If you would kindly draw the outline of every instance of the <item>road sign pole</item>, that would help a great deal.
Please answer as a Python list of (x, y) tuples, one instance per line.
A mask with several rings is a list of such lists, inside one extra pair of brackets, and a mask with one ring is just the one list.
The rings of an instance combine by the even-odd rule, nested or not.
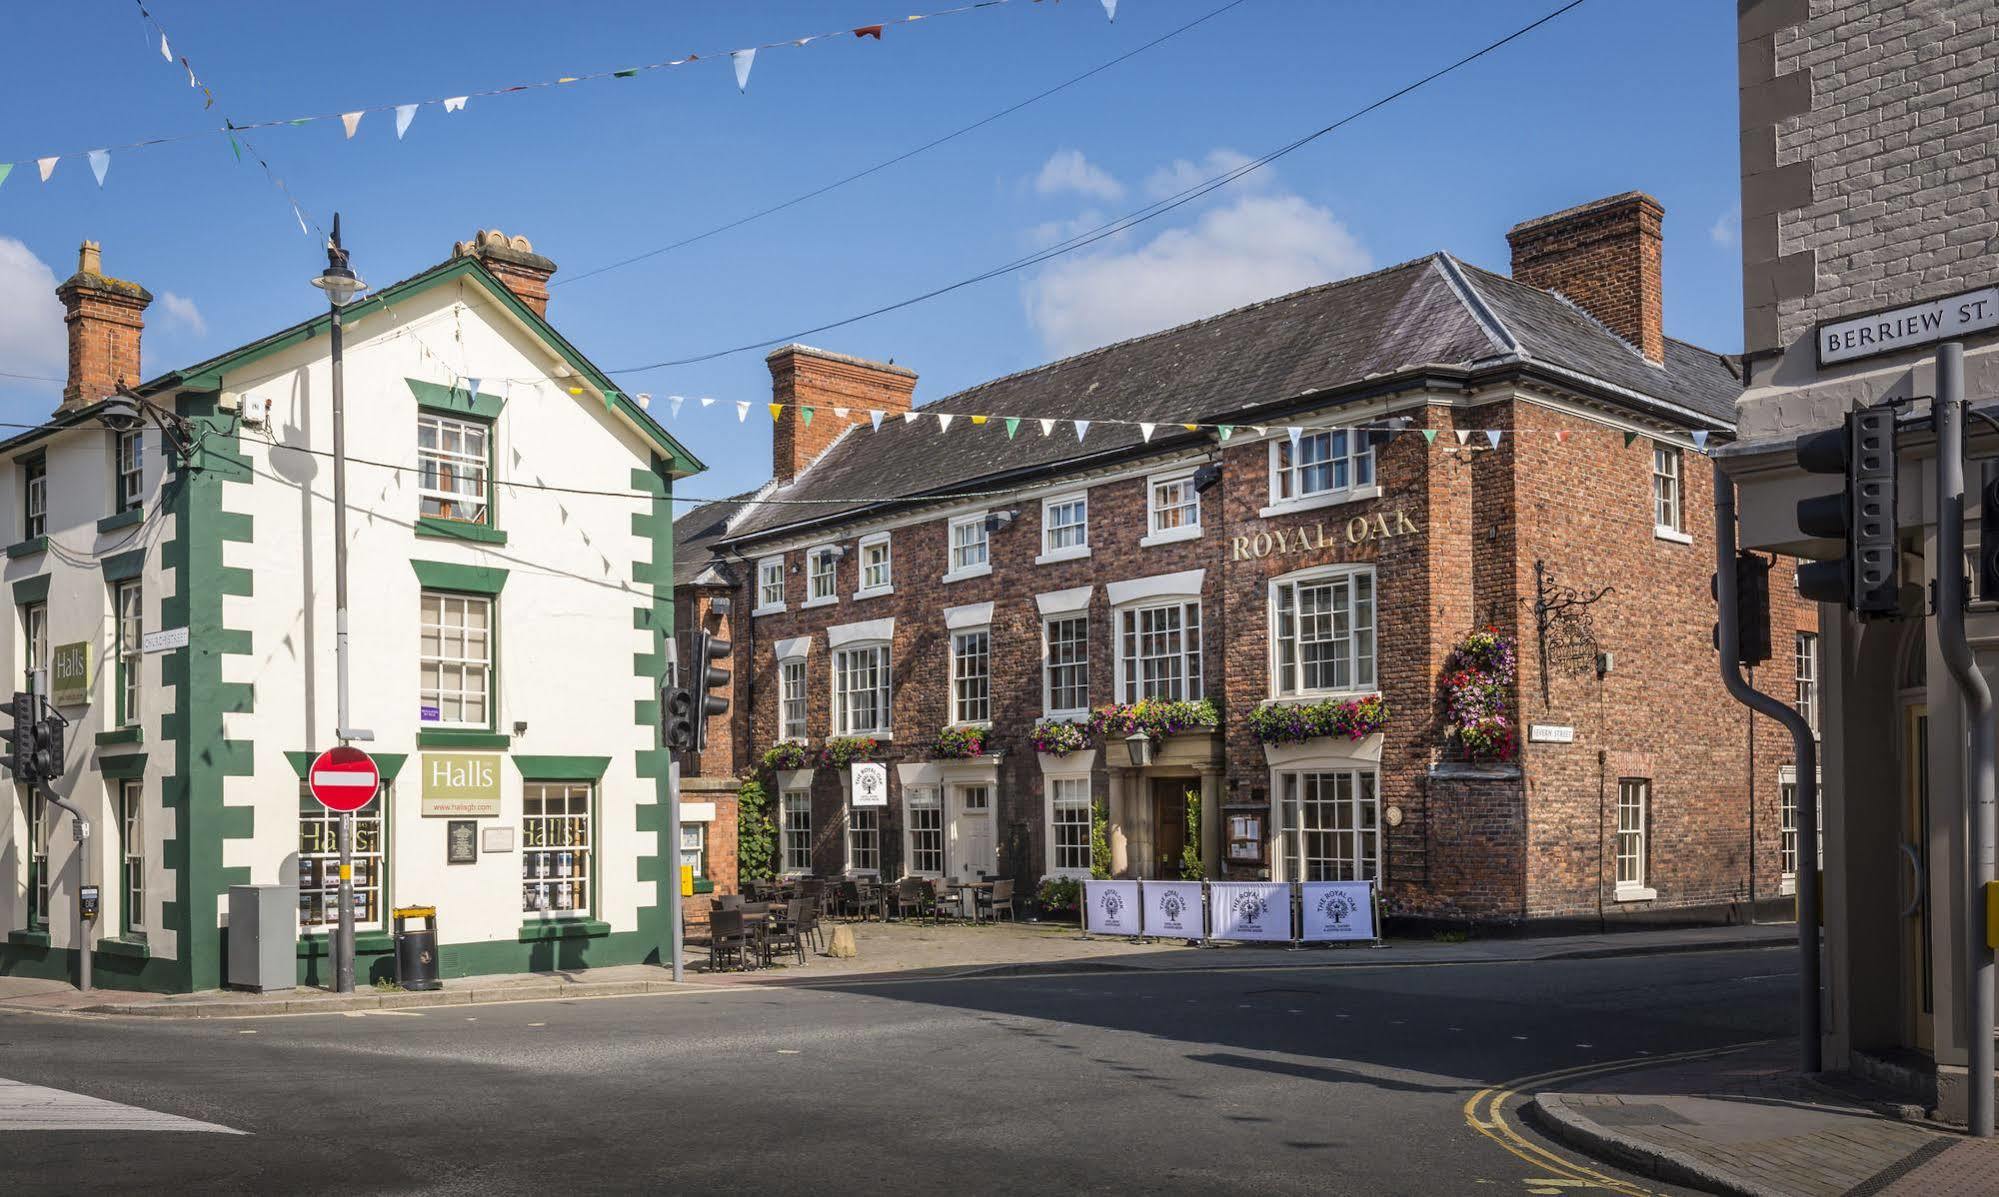
[(354, 812), (366, 806), (378, 794), (380, 782), (379, 768), (366, 751), (343, 744), (317, 756), (308, 770), (308, 787), (314, 798), (340, 816), (337, 829), (339, 869), (337, 886), (336, 947), (346, 948), (335, 956), (335, 986), (337, 993), (354, 991), (354, 907), (353, 862), (355, 826)]

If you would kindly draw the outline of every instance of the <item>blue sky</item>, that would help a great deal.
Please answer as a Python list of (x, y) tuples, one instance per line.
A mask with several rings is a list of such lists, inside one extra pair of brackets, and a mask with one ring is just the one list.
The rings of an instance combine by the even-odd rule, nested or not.
[[(11, 7), (0, 160), (21, 163), (0, 189), (0, 372), (61, 376), (64, 338), (50, 288), (73, 270), (79, 240), (102, 241), (107, 271), (153, 290), (144, 347), (148, 375), (215, 353), (317, 311), (321, 245), (301, 234), (282, 195), (216, 136), (114, 155), (101, 191), (80, 151), (220, 124), (420, 100), (703, 52), (703, 62), (638, 77), (471, 101), (461, 113), (425, 106), (400, 144), (390, 114), (370, 114), (350, 141), (336, 120), (256, 134), (253, 142), (317, 218), (339, 209), (358, 270), (375, 284), (417, 273), (485, 226), (525, 235), (560, 265), (550, 319), (606, 369), (691, 356), (816, 325), (957, 280), (1150, 201), (1155, 194), (1313, 130), (1550, 10), (1556, 0), (1249, 0), (1199, 27), (1036, 105), (830, 195), (649, 261), (562, 286), (566, 278), (768, 206), (974, 121), (1222, 6), (1223, 0), (1123, 0), (1113, 25), (1095, 0), (1008, 6), (890, 29), (881, 43), (846, 38), (760, 54), (745, 95), (714, 51), (887, 19), (949, 0), (588, 4), (350, 0), (335, 7), (159, 0), (147, 3), (220, 101), (207, 113), (130, 2)], [(1722, 0), (1592, 0), (1549, 26), (1199, 202), (1065, 259), (809, 339), (828, 349), (896, 360), (920, 371), (919, 402), (1095, 344), (1440, 248), (1504, 271), (1511, 223), (1635, 187), (1666, 206), (1666, 322), (1669, 333), (1729, 352), (1740, 346), (1734, 8)], [(768, 475), (768, 429), (691, 405), (673, 430), (713, 467), (687, 493), (730, 494)], [(630, 391), (768, 399), (762, 351), (620, 378)], [(0, 421), (33, 421), (54, 408), (58, 386), (0, 378)], [(76, 150), (44, 185), (31, 159)]]

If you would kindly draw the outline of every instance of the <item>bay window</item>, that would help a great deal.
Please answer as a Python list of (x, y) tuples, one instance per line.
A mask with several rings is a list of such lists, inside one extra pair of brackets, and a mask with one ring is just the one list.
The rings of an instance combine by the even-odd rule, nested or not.
[(1273, 582), (1271, 592), (1274, 696), (1288, 697), (1373, 689), (1376, 685), (1374, 570), (1365, 567), (1319, 570)]
[(1380, 862), (1379, 800), (1376, 770), (1371, 767), (1287, 772), (1278, 775), (1279, 841), (1286, 881), (1358, 881), (1378, 878)]
[(886, 735), (890, 729), (891, 683), (889, 646), (885, 644), (843, 646), (833, 652), (833, 735)]
[(1120, 647), (1120, 700), (1129, 703), (1143, 699), (1192, 700), (1202, 698), (1201, 603), (1193, 600), (1122, 609), (1118, 614)]

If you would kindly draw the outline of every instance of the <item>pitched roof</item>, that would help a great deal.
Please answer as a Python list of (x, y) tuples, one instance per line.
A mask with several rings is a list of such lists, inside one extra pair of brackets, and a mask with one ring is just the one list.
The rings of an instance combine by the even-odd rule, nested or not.
[(674, 588), (694, 584), (710, 568), (716, 568), (726, 581), (732, 578), (731, 562), (715, 551), (715, 544), (729, 529), (729, 522), (757, 492), (751, 491), (727, 500), (704, 503), (680, 514), (673, 522), (674, 558)]
[[(1095, 423), (1079, 443), (1068, 420), (1256, 422), (1259, 412), (1295, 404), (1310, 395), (1421, 367), (1459, 367), (1505, 361), (1541, 363), (1632, 394), (1624, 401), (1651, 416), (1722, 430), (1732, 428), (1739, 384), (1719, 356), (1669, 339), (1665, 364), (1649, 363), (1636, 349), (1566, 300), (1438, 253), (1386, 269), (1306, 289), (985, 382), (920, 408), (925, 413), (989, 414), (1065, 421), (1048, 436), (1029, 422), (1010, 440), (999, 420), (941, 437), (930, 424), (891, 420), (872, 433), (858, 424), (772, 498), (818, 502), (758, 505), (726, 535), (746, 538), (810, 519), (859, 511), (882, 501), (976, 491), (1005, 479), (1129, 452), (1142, 443), (1140, 430), (1127, 424)], [(1163, 445), (1178, 426), (1168, 426), (1153, 443)]]

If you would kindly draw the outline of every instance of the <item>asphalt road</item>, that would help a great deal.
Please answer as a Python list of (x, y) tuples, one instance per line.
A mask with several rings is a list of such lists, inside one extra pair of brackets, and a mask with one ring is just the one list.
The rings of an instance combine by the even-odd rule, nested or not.
[(191, 1022), (0, 1014), (0, 1077), (229, 1127), (245, 1134), (0, 1130), (0, 1193), (164, 1192), (168, 1193), (754, 1191), (772, 1193), (1207, 1192), (1403, 1194), (1583, 1192), (1639, 1183), (1611, 1171), (1566, 1170), (1531, 1151), (1542, 1143), (1511, 1120), (1525, 1152), (1467, 1120), (1466, 1103), (1482, 1090), (1548, 1071), (1787, 1035), (1794, 970), (1788, 952), (1764, 950), (1525, 964), (1134, 973), (844, 983), (822, 987), (701, 987), (666, 995), (387, 1012)]

